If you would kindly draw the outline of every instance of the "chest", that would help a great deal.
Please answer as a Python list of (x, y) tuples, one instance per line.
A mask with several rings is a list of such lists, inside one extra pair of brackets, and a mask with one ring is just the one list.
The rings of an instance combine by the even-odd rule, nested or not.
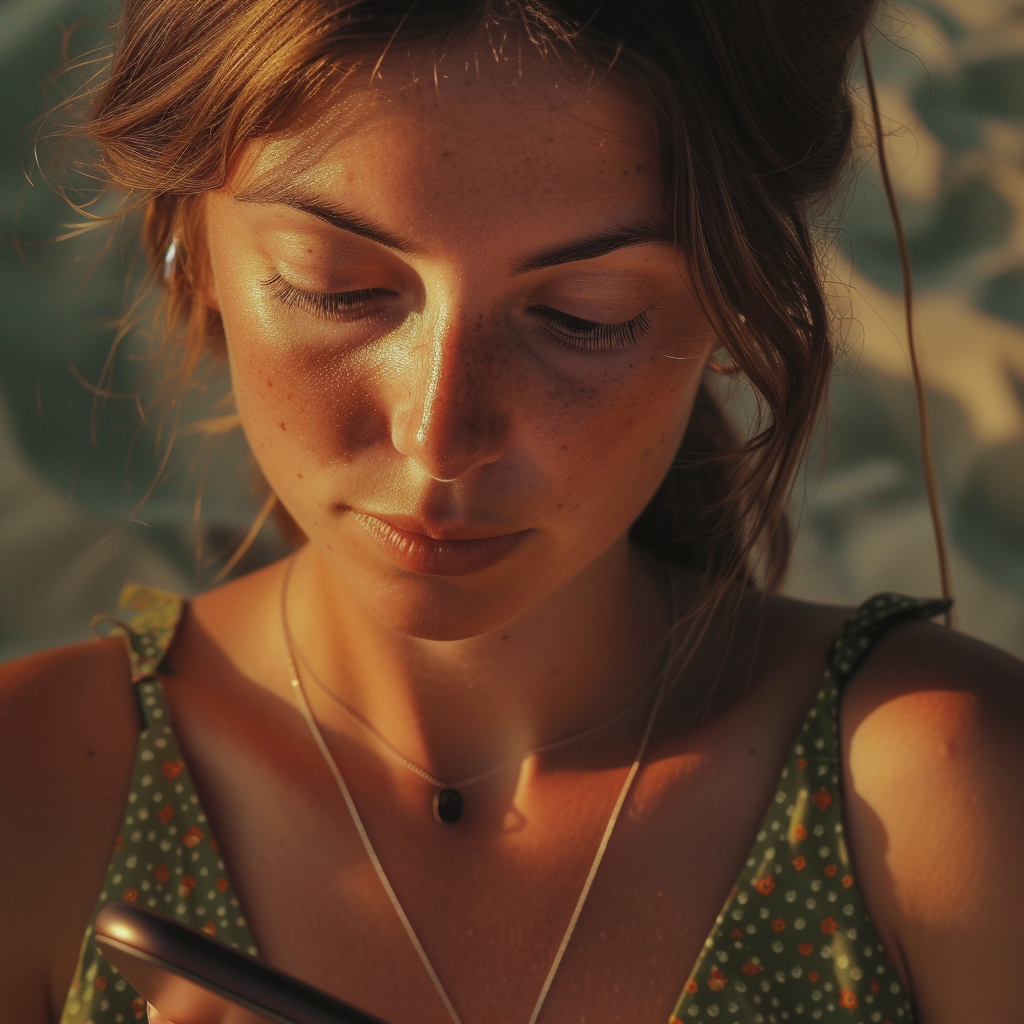
[[(628, 756), (620, 765), (560, 770), (538, 764), (467, 792), (467, 813), (457, 827), (436, 826), (429, 812), (430, 787), (410, 773), (393, 772), (376, 757), (335, 737), (331, 743), (394, 891), (465, 1024), (482, 1021), (527, 1022), (576, 904), (628, 768)], [(296, 729), (293, 742), (269, 746), (259, 714), (244, 722), (211, 705), (199, 720), (184, 716), (181, 733), (187, 759), (261, 954), (271, 962), (399, 1024), (416, 1019), (442, 1024), (448, 1017), (361, 844), (336, 785), (315, 747)], [(599, 1016), (602, 1021), (665, 1022), (750, 849), (788, 753), (787, 730), (755, 714), (737, 714), (695, 732), (649, 759), (630, 794), (545, 1004), (544, 1019), (569, 1023)]]

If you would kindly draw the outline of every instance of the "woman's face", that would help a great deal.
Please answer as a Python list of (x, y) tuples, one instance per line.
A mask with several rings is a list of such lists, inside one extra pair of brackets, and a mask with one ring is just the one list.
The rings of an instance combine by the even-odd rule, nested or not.
[(495, 629), (566, 586), (622, 562), (627, 531), (661, 482), (679, 445), (713, 340), (676, 249), (653, 128), (645, 108), (609, 80), (590, 88), (556, 61), (544, 65), (528, 45), (497, 60), (488, 46), (471, 40), (448, 52), (435, 68), (430, 57), (387, 58), (382, 80), (349, 82), (324, 121), (302, 140), (252, 147), (226, 189), (208, 196), (206, 219), (213, 285), (210, 300), (224, 318), (235, 395), (248, 441), (271, 486), (336, 576), (375, 619), (402, 633), (445, 640)]

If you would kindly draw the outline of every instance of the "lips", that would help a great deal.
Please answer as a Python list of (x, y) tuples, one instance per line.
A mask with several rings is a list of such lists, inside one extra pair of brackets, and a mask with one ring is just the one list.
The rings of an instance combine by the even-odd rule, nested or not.
[(448, 576), (468, 575), (489, 568), (514, 550), (531, 530), (489, 536), (481, 527), (461, 526), (448, 528), (428, 526), (416, 520), (402, 516), (379, 516), (353, 511), (352, 516), (393, 563), (408, 571), (427, 575)]

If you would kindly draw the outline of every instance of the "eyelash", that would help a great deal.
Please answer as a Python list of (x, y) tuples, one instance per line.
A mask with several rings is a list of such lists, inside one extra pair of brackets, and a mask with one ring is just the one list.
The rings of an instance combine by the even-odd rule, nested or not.
[(557, 339), (569, 347), (586, 351), (608, 351), (637, 345), (640, 339), (650, 329), (650, 318), (646, 310), (630, 320), (612, 324), (596, 322), (576, 317), (546, 306), (531, 306), (528, 311), (543, 315), (548, 321), (548, 331)]
[(395, 294), (387, 289), (365, 289), (332, 293), (320, 292), (309, 292), (296, 288), (283, 279), (279, 273), (275, 274), (261, 284), (267, 288), (274, 299), (289, 308), (296, 308), (315, 316), (327, 319), (345, 319), (345, 314), (351, 314), (372, 300)]
[[(546, 318), (548, 332), (566, 346), (577, 350), (590, 351), (609, 351), (637, 345), (640, 339), (650, 329), (650, 318), (646, 310), (630, 320), (610, 325), (575, 317), (547, 306), (530, 306), (528, 311)], [(306, 291), (296, 288), (283, 279), (278, 272), (262, 283), (276, 301), (289, 308), (296, 308), (315, 316), (327, 319), (342, 319), (373, 299), (395, 294), (385, 289), (366, 289), (331, 293)]]

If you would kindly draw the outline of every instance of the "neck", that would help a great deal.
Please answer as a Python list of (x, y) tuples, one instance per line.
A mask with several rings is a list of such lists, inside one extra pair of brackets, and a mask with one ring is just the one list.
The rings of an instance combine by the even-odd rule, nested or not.
[[(413, 761), (441, 779), (465, 779), (502, 761), (602, 722), (636, 697), (656, 674), (664, 658), (672, 605), (663, 572), (623, 543), (515, 619), (482, 634), (459, 640), (430, 640), (398, 633), (375, 620), (316, 549), (307, 546), (295, 559), (286, 601), (294, 641), (325, 687), (359, 713)], [(317, 715), (328, 727), (351, 730), (353, 723), (337, 704), (313, 697)]]

